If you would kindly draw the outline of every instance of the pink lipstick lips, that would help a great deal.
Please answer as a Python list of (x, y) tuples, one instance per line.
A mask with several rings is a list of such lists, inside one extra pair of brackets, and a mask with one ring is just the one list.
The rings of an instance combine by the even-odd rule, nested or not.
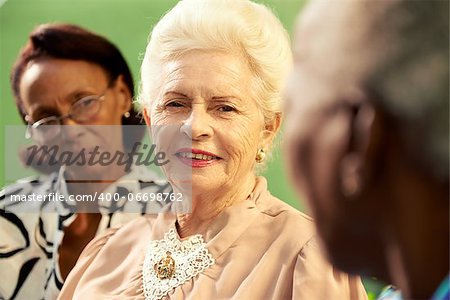
[(215, 163), (221, 159), (221, 158), (213, 153), (205, 151), (199, 149), (189, 148), (181, 148), (175, 154), (178, 159), (184, 164), (193, 168), (200, 168), (209, 166)]

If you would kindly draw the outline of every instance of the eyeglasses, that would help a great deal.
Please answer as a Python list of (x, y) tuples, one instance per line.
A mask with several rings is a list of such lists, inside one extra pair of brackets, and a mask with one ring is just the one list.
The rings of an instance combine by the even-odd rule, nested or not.
[(92, 95), (86, 96), (73, 103), (69, 111), (69, 113), (63, 116), (52, 116), (41, 119), (27, 126), (25, 137), (28, 139), (32, 137), (38, 141), (43, 141), (52, 139), (58, 136), (61, 132), (62, 121), (66, 119), (70, 119), (78, 123), (86, 123), (96, 116), (100, 110), (102, 101), (104, 101), (104, 96), (110, 87), (109, 85), (101, 95)]

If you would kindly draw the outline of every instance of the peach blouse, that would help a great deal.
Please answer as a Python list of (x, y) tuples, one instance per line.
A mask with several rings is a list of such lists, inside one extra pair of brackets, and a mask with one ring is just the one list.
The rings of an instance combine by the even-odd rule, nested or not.
[[(85, 249), (65, 283), (58, 299), (146, 299), (144, 295), (143, 282), (148, 282), (143, 274), (144, 267), (148, 276), (153, 276), (153, 286), (146, 286), (146, 290), (158, 289), (165, 286), (170, 288), (159, 298), (152, 298), (147, 294), (148, 299), (304, 299), (308, 300), (321, 299), (368, 299), (359, 278), (350, 276), (334, 269), (326, 261), (314, 238), (314, 226), (311, 219), (274, 197), (268, 192), (266, 179), (258, 176), (256, 187), (248, 199), (224, 210), (212, 223), (204, 235), (185, 238), (181, 242), (175, 228), (176, 217), (171, 213), (144, 216), (93, 240)], [(213, 262), (206, 262), (203, 269), (197, 269), (198, 274), (192, 274), (180, 282), (176, 282), (172, 279), (157, 279), (154, 268), (143, 262), (151, 259), (156, 262), (164, 256), (155, 249), (167, 244), (167, 234), (170, 230), (176, 237), (175, 242), (181, 243), (186, 242), (201, 250), (193, 259), (171, 252), (178, 272), (185, 268), (187, 259), (202, 260), (200, 253), (209, 255)], [(153, 245), (152, 251), (148, 251), (149, 245)], [(200, 244), (203, 237), (204, 244)]]

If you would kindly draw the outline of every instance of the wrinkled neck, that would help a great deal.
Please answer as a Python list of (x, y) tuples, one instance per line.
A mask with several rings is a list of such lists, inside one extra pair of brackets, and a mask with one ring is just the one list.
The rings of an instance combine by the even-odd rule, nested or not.
[(236, 185), (229, 189), (215, 192), (202, 193), (201, 191), (195, 191), (192, 200), (192, 211), (189, 213), (177, 214), (177, 229), (178, 233), (181, 238), (196, 234), (204, 234), (211, 223), (215, 218), (227, 208), (243, 201), (245, 201), (252, 192), (256, 184), (256, 178), (254, 174), (250, 175), (238, 185)]

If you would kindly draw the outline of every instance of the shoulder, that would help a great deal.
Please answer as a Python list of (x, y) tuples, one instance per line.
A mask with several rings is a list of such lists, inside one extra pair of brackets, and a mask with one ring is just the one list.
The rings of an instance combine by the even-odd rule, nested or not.
[(84, 251), (83, 249), (83, 257), (87, 257), (96, 256), (96, 255), (108, 242), (120, 229), (121, 228), (110, 228), (100, 235), (91, 240), (91, 241), (86, 247)]
[[(84, 275), (88, 269), (92, 269), (91, 265), (92, 266), (99, 257), (101, 257), (101, 252), (104, 250), (111, 239), (121, 229), (117, 228), (110, 228), (103, 234), (96, 237), (92, 240), (89, 243), (84, 249), (78, 259), (75, 266), (71, 271), (66, 279), (61, 291), (58, 299), (67, 299), (72, 298), (78, 286)], [(47, 295), (54, 293), (54, 290), (47, 290)], [(113, 260), (117, 262), (117, 259)]]
[(102, 234), (97, 236), (89, 242), (82, 252), (77, 261), (75, 268), (85, 270), (107, 246), (121, 228), (111, 228), (107, 230)]
[[(102, 289), (100, 281), (98, 281), (99, 286), (93, 287), (89, 284), (94, 279), (102, 278), (106, 281), (119, 282), (115, 280), (122, 280), (126, 274), (138, 272), (140, 275), (139, 266), (143, 260), (143, 256), (149, 240), (151, 232), (149, 225), (148, 216), (142, 216), (119, 227), (109, 229), (103, 234), (93, 239), (85, 248), (81, 254), (75, 266), (69, 274), (66, 280), (59, 296), (60, 299), (73, 299), (75, 294), (82, 295), (90, 288), (97, 289)], [(89, 290), (88, 295), (94, 294), (93, 290)]]
[(96, 237), (86, 246), (86, 250), (89, 250), (88, 254), (92, 255), (105, 250), (102, 248), (124, 248), (131, 247), (136, 244), (145, 237), (148, 237), (151, 233), (152, 223), (155, 218), (154, 215), (145, 215), (137, 217), (137, 218), (117, 227), (111, 228), (107, 230), (102, 234)]
[(260, 201), (257, 201), (256, 205), (260, 212), (262, 218), (267, 220), (270, 224), (271, 230), (276, 232), (280, 238), (285, 238), (292, 241), (289, 243), (294, 243), (296, 248), (302, 248), (315, 234), (315, 226), (312, 218), (294, 208), (272, 195), (267, 191), (266, 195), (262, 195)]
[(306, 214), (299, 211), (293, 207), (281, 200), (271, 194), (268, 191), (262, 204), (259, 207), (262, 213), (272, 217), (279, 217), (288, 218), (290, 221), (303, 223), (304, 224), (313, 224), (313, 219)]
[(42, 206), (47, 204), (49, 202), (38, 201), (38, 195), (42, 196), (46, 194), (50, 191), (57, 178), (57, 173), (53, 173), (49, 175), (35, 176), (24, 178), (4, 187), (0, 191), (0, 209), (8, 211), (29, 212), (37, 212)]
[(152, 223), (153, 223), (157, 216), (158, 215), (152, 214), (146, 214), (148, 215), (143, 215), (136, 218), (118, 227), (114, 233), (114, 236), (124, 236), (132, 234), (133, 236), (135, 235), (146, 234), (152, 227)]
[(326, 258), (326, 256), (316, 237), (312, 237), (303, 247), (297, 257), (294, 272), (294, 298), (303, 299), (346, 299), (357, 300), (367, 299), (367, 295), (360, 279), (358, 276), (352, 276), (336, 269)]
[(52, 242), (47, 239), (52, 238), (56, 225), (56, 215), (51, 213), (41, 213), (44, 211), (50, 211), (54, 207), (54, 203), (41, 201), (37, 201), (36, 196), (40, 195), (44, 195), (50, 191), (55, 174), (47, 176), (38, 176), (25, 178), (3, 188), (0, 192), (0, 231), (4, 234), (6, 246), (14, 245), (19, 241), (23, 240), (26, 247), (36, 243), (43, 249), (49, 250)]
[(5, 199), (9, 198), (14, 195), (24, 194), (28, 194), (42, 186), (44, 182), (38, 176), (34, 176), (32, 177), (24, 178), (4, 187), (0, 190), (0, 201), (4, 203)]
[(299, 211), (273, 195), (270, 192), (267, 185), (267, 181), (263, 176), (258, 176), (256, 185), (255, 189), (257, 194), (255, 202), (256, 207), (264, 214), (268, 216), (275, 217), (289, 218), (295, 221), (300, 222), (306, 224), (312, 224), (313, 222), (312, 218), (305, 214)]
[[(117, 265), (124, 261), (131, 253), (137, 249), (142, 247), (141, 242), (147, 240), (146, 237), (149, 233), (148, 228), (148, 222), (146, 216), (142, 216), (119, 227), (111, 228), (107, 230), (102, 234), (92, 239), (82, 252), (78, 260), (76, 265), (69, 275), (66, 281), (71, 281), (78, 282), (83, 275), (88, 269), (92, 271), (92, 265), (96, 268), (110, 268), (106, 266)], [(106, 257), (113, 257), (115, 258), (114, 262), (103, 259)]]

